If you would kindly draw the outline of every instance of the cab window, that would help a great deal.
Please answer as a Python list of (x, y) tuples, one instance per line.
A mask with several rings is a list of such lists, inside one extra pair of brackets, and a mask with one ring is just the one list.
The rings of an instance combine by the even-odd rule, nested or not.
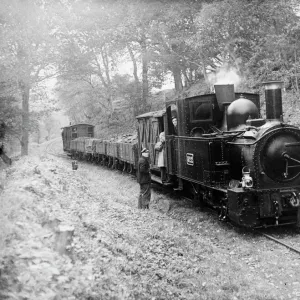
[(212, 106), (210, 101), (200, 101), (202, 102), (196, 101), (191, 101), (189, 104), (190, 113), (191, 119), (191, 121), (196, 121), (211, 120), (212, 116)]

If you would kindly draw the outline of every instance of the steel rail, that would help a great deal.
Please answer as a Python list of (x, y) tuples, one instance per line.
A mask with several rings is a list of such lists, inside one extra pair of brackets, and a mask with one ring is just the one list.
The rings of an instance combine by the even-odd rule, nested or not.
[[(298, 254), (300, 254), (300, 249), (299, 249), (288, 244), (268, 234), (262, 232), (257, 229), (253, 229), (254, 231), (254, 232), (258, 233), (263, 236), (270, 240), (271, 240), (276, 243), (281, 245)], [(217, 214), (217, 211), (211, 208), (207, 207), (206, 207), (208, 210)], [(191, 201), (193, 200), (187, 197), (182, 197), (187, 200)], [(230, 222), (229, 224), (233, 226), (235, 226)]]
[(69, 157), (64, 153), (62, 154), (60, 153), (56, 153), (51, 146), (53, 146), (54, 142), (55, 141), (51, 141), (45, 148), (45, 152), (50, 155), (51, 155), (58, 157), (65, 158)]
[(273, 237), (273, 236), (257, 231), (258, 232), (262, 235), (271, 240), (279, 244), (284, 246), (289, 249), (295, 252), (296, 253), (300, 254), (300, 249), (299, 249), (288, 244), (279, 240), (279, 239)]

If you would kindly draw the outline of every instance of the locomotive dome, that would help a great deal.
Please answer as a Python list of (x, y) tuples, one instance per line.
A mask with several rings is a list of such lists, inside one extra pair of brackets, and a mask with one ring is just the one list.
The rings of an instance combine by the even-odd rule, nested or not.
[(241, 125), (246, 124), (247, 119), (252, 118), (250, 119), (255, 119), (259, 117), (259, 112), (257, 107), (252, 101), (247, 99), (243, 97), (240, 98), (234, 101), (229, 105), (227, 110), (228, 124), (229, 129), (237, 127)]

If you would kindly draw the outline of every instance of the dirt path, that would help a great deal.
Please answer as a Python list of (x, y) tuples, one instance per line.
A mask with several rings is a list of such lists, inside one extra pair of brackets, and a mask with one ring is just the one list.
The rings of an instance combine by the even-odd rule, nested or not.
[[(7, 207), (8, 199), (11, 206), (4, 211), (3, 221), (14, 220), (9, 233), (10, 241), (6, 246), (2, 270), (6, 270), (0, 281), (4, 288), (3, 299), (182, 299), (300, 299), (299, 256), (264, 239), (220, 224), (215, 216), (178, 205), (166, 214), (159, 211), (157, 202), (166, 196), (154, 191), (152, 197), (152, 204), (149, 211), (137, 210), (138, 185), (134, 178), (97, 166), (80, 163), (78, 171), (71, 171), (71, 161), (47, 155), (20, 160), (7, 174), (7, 182), (2, 194), (7, 200), (2, 202), (3, 207)], [(53, 248), (55, 241), (55, 230), (58, 224), (66, 224), (74, 226), (75, 230), (69, 256), (60, 256)], [(17, 280), (12, 280), (13, 274)], [(7, 258), (14, 258), (12, 262)]]

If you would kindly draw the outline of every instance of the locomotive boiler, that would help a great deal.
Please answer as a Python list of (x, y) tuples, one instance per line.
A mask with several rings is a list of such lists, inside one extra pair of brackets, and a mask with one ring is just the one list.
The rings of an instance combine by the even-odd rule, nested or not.
[[(235, 124), (244, 127), (245, 131), (227, 143), (229, 150), (229, 161), (231, 166), (230, 171), (231, 177), (227, 192), (227, 203), (226, 208), (229, 218), (235, 222), (242, 225), (251, 227), (280, 225), (294, 223), (297, 217), (297, 210), (300, 204), (300, 197), (299, 193), (300, 183), (300, 130), (294, 126), (283, 123), (281, 87), (281, 82), (267, 82), (265, 86), (266, 114), (266, 119), (253, 119), (247, 120), (243, 125)], [(228, 110), (228, 119), (235, 119), (235, 113), (239, 114), (239, 111), (231, 110), (229, 105)]]

